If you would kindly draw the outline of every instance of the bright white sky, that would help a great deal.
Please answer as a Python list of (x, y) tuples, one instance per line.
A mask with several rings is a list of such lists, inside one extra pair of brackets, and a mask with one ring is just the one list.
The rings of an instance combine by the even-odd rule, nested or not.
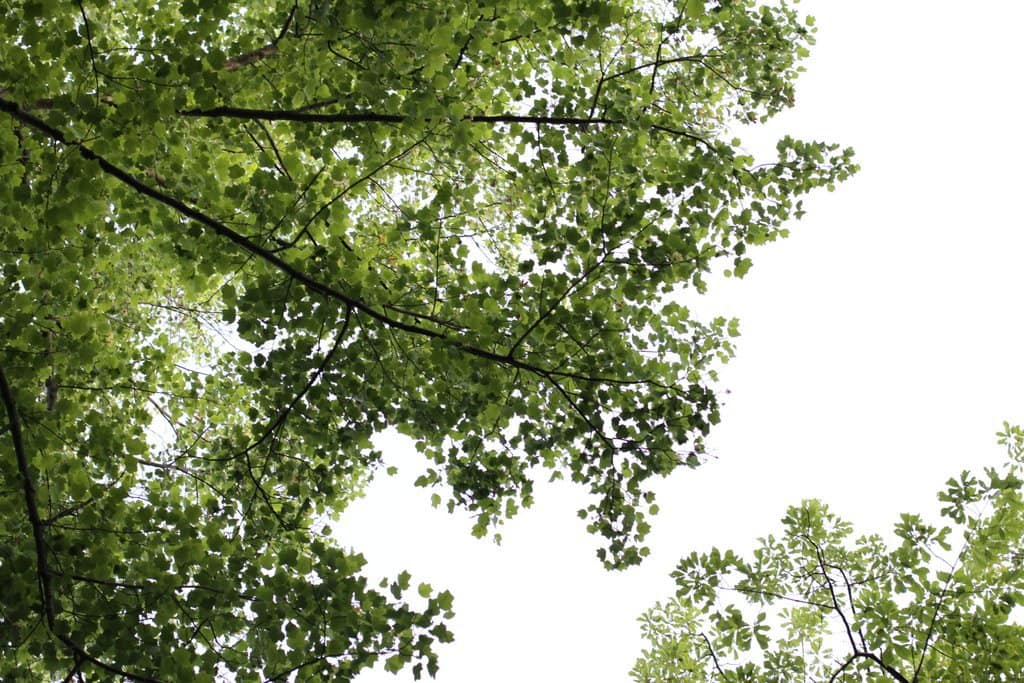
[[(502, 546), (470, 537), (468, 519), (429, 508), (429, 492), (411, 486), (421, 464), (412, 450), (388, 444), (387, 461), (404, 468), (397, 478), (381, 477), (343, 519), (340, 541), (366, 554), (370, 576), (393, 576), (402, 570), (456, 595), (455, 643), (442, 649), (439, 683), (624, 682), (642, 646), (635, 618), (674, 589), (668, 576), (680, 555), (715, 545), (746, 550), (758, 536), (775, 530), (786, 506), (808, 497), (821, 498), (863, 531), (885, 531), (900, 512), (933, 512), (941, 483), (961, 469), (999, 461), (993, 435), (1003, 420), (1024, 421), (1024, 222), (1018, 202), (1024, 190), (1021, 80), (1024, 1), (996, 0), (981, 4), (934, 0), (804, 0), (801, 10), (818, 18), (817, 42), (797, 90), (797, 108), (772, 123), (763, 133), (836, 141), (856, 148), (862, 172), (832, 193), (815, 194), (788, 239), (754, 252), (754, 268), (744, 280), (713, 283), (709, 295), (690, 308), (742, 319), (737, 358), (723, 372), (721, 387), (732, 391), (710, 444), (718, 459), (695, 471), (680, 471), (659, 487), (660, 514), (649, 539), (653, 552), (642, 567), (622, 573), (606, 573), (594, 556), (595, 543), (574, 513), (581, 505), (580, 492), (567, 484), (539, 487), (536, 505), (505, 526)], [(408, 671), (397, 678), (380, 670), (362, 676), (363, 683), (412, 681)]]

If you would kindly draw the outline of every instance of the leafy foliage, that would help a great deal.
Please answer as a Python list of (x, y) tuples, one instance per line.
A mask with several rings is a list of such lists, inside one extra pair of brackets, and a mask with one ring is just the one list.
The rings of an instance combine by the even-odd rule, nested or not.
[[(717, 549), (683, 558), (674, 574), (679, 589), (675, 598), (650, 610), (640, 619), (649, 645), (632, 672), (635, 681), (886, 681), (1020, 681), (1024, 675), (1024, 628), (1011, 612), (1024, 602), (1024, 481), (1020, 478), (1024, 457), (1024, 429), (1006, 424), (998, 439), (1007, 447), (1008, 461), (1002, 469), (990, 468), (980, 477), (965, 471), (939, 494), (948, 526), (934, 527), (918, 515), (904, 514), (894, 528), (896, 545), (888, 545), (877, 535), (853, 538), (853, 528), (818, 501), (810, 500), (786, 512), (783, 535), (763, 537), (749, 560)], [(732, 594), (742, 599), (740, 605), (730, 601)]]
[(776, 162), (757, 165), (730, 136), (735, 125), (766, 119), (793, 102), (793, 81), (813, 31), (790, 8), (745, 0), (663, 3), (594, 0), (481, 2), (161, 2), (7, 2), (0, 25), (0, 246), (3, 407), (0, 676), (93, 674), (155, 680), (347, 678), (382, 659), (390, 669), (436, 670), (433, 642), (447, 640), (452, 596), (425, 588), (409, 598), (405, 574), (376, 591), (360, 574), (361, 556), (339, 549), (325, 526), (378, 469), (372, 436), (393, 427), (410, 436), (432, 463), (419, 483), (476, 515), (479, 536), (531, 501), (533, 478), (541, 468), (588, 487), (595, 502), (580, 513), (607, 542), (600, 555), (610, 567), (639, 562), (652, 499), (647, 480), (700, 461), (702, 438), (719, 416), (711, 383), (716, 363), (730, 357), (736, 321), (699, 321), (666, 297), (703, 284), (716, 259), (739, 277), (751, 267), (747, 249), (785, 235), (784, 222), (801, 214), (800, 195), (843, 179), (854, 170), (849, 150), (784, 138)]

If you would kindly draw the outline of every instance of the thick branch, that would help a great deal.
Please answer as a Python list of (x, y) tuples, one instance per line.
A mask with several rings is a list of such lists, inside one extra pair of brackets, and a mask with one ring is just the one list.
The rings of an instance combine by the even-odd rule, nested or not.
[(499, 364), (521, 369), (549, 380), (554, 377), (567, 377), (582, 381), (615, 384), (638, 384), (653, 383), (648, 380), (627, 380), (611, 377), (588, 376), (577, 373), (547, 369), (507, 355), (482, 348), (454, 339), (439, 331), (393, 318), (363, 301), (317, 279), (288, 262), (270, 250), (260, 245), (198, 209), (162, 191), (148, 185), (79, 142), (68, 140), (63, 133), (38, 117), (20, 108), (16, 103), (0, 97), (0, 109), (62, 145), (77, 148), (83, 158), (96, 162), (102, 171), (136, 191), (170, 208), (181, 215), (195, 221), (249, 253), (267, 263), (311, 292), (341, 303), (389, 327), (444, 343), (463, 353)]
[[(385, 114), (374, 112), (350, 112), (318, 113), (301, 110), (287, 110), (261, 109), (226, 106), (220, 106), (207, 109), (193, 109), (178, 111), (181, 116), (203, 118), (232, 118), (248, 120), (278, 120), (308, 123), (390, 123), (399, 124), (410, 120), (409, 116), (398, 114)], [(512, 123), (566, 126), (583, 126), (623, 124), (627, 122), (619, 119), (580, 117), (561, 117), (526, 115), (501, 114), (497, 115), (466, 115), (460, 120), (476, 123)]]
[[(830, 564), (829, 566), (837, 570), (842, 577), (845, 585), (851, 612), (851, 614), (855, 619), (857, 614), (853, 591), (853, 584), (847, 575), (845, 569), (840, 566)], [(864, 650), (868, 649), (863, 629), (858, 629), (858, 634), (860, 638), (861, 646)]]
[(856, 652), (856, 656), (864, 658), (874, 662), (887, 673), (896, 681), (899, 683), (911, 683), (898, 670), (884, 662), (878, 655), (870, 652)]
[(8, 418), (8, 425), (19, 473), (22, 479), (26, 510), (32, 528), (36, 555), (36, 571), (40, 588), (40, 600), (48, 630), (74, 654), (77, 665), (86, 660), (106, 672), (131, 680), (141, 681), (145, 683), (162, 683), (157, 679), (127, 672), (103, 661), (92, 655), (69, 637), (57, 631), (56, 610), (51, 581), (52, 572), (47, 558), (44, 532), (45, 524), (39, 514), (36, 491), (24, 443), (19, 412), (4, 369), (0, 365), (0, 400), (3, 404)]
[(8, 419), (8, 429), (10, 433), (19, 473), (21, 475), (27, 515), (32, 529), (36, 553), (36, 568), (40, 591), (41, 604), (48, 627), (53, 630), (55, 623), (55, 609), (53, 604), (51, 584), (51, 574), (46, 553), (46, 543), (44, 533), (45, 524), (40, 517), (36, 492), (27, 454), (25, 450), (20, 417), (12, 391), (2, 366), (0, 366), (0, 399), (4, 404)]
[(892, 679), (898, 683), (912, 683), (899, 672), (899, 671), (885, 663), (880, 657), (872, 653), (858, 650), (853, 652), (846, 660), (829, 678), (828, 683), (835, 683), (839, 680), (839, 676), (858, 659), (867, 659), (875, 663), (887, 673)]
[(828, 568), (826, 565), (823, 552), (820, 546), (807, 536), (803, 538), (813, 547), (818, 564), (830, 595), (833, 610), (839, 615), (852, 650), (856, 652), (857, 648), (852, 629), (848, 619), (840, 605), (835, 589), (833, 579), (828, 573)]
[(720, 664), (713, 646), (710, 640), (704, 632), (699, 634), (702, 639), (703, 639), (712, 659), (714, 667), (719, 675), (724, 679), (726, 678), (726, 674)]
[(834, 587), (834, 583), (828, 572), (829, 565), (825, 561), (824, 554), (820, 546), (809, 537), (803, 536), (804, 540), (814, 549), (818, 565), (821, 571), (831, 597), (833, 611), (837, 613), (842, 621), (848, 640), (851, 646), (852, 654), (839, 670), (830, 680), (835, 680), (835, 676), (858, 658), (863, 658), (874, 662), (899, 683), (911, 683), (897, 670), (888, 664), (879, 656), (872, 652), (858, 649), (851, 626), (844, 612), (840, 606)]
[[(317, 113), (306, 109), (290, 110), (262, 109), (224, 106), (205, 109), (194, 109), (178, 111), (181, 116), (203, 118), (232, 118), (256, 121), (292, 121), (304, 123), (350, 123), (382, 123), (401, 124), (411, 119), (407, 116), (398, 114), (386, 114), (374, 112), (351, 112)], [(504, 114), (488, 115), (465, 115), (460, 120), (472, 123), (495, 124), (531, 124), (547, 126), (576, 127), (605, 126), (624, 126), (631, 123), (624, 119), (601, 117), (572, 117)], [(652, 124), (651, 129), (682, 137), (709, 147), (710, 143), (699, 136), (668, 126)]]

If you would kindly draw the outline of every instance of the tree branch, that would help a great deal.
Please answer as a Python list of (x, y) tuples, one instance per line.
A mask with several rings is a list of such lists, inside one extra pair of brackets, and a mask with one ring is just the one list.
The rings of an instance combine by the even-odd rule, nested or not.
[[(843, 578), (850, 606), (851, 615), (855, 618), (857, 614), (854, 600), (853, 589), (853, 585), (846, 572), (843, 567), (829, 564), (829, 566), (837, 570)], [(858, 629), (858, 634), (860, 638), (862, 649), (867, 650), (868, 648), (864, 634), (863, 629)]]
[[(250, 108), (227, 106), (219, 106), (206, 109), (196, 109), (180, 110), (178, 114), (185, 117), (204, 118), (231, 118), (249, 120), (292, 121), (304, 123), (385, 123), (400, 124), (410, 120), (409, 116), (398, 114), (384, 114), (376, 112), (350, 112), (318, 113), (302, 110), (286, 110)], [(626, 120), (603, 118), (500, 114), (496, 115), (466, 115), (460, 120), (476, 123), (489, 123), (493, 124), (512, 123), (564, 126), (583, 126), (625, 124)]]
[(883, 661), (878, 655), (870, 652), (856, 652), (855, 656), (867, 659), (874, 662), (887, 673), (896, 681), (899, 683), (910, 683), (910, 681), (906, 678), (897, 670)]
[(298, 6), (296, 2), (292, 7), (285, 21), (283, 26), (275, 38), (269, 43), (261, 47), (233, 58), (227, 60), (224, 64), (224, 69), (228, 71), (233, 71), (258, 62), (268, 57), (278, 54), (278, 44), (285, 36), (295, 16)]
[(547, 369), (508, 355), (488, 350), (450, 337), (443, 332), (393, 318), (363, 301), (317, 279), (288, 262), (270, 250), (260, 245), (198, 209), (160, 190), (148, 185), (78, 141), (69, 141), (63, 133), (38, 117), (22, 109), (15, 103), (0, 97), (0, 109), (64, 146), (77, 148), (83, 158), (96, 162), (102, 171), (136, 191), (170, 208), (181, 215), (203, 225), (215, 234), (228, 240), (243, 250), (262, 260), (300, 284), (309, 291), (344, 304), (389, 327), (444, 343), (463, 353), (502, 365), (518, 368), (549, 380), (553, 377), (573, 378), (582, 381), (615, 384), (652, 384), (650, 380), (638, 379), (632, 380), (612, 377), (590, 376), (572, 372)]
[(808, 537), (804, 536), (805, 541), (813, 547), (817, 561), (831, 598), (832, 608), (839, 616), (842, 622), (852, 650), (856, 653), (858, 650), (851, 626), (844, 612), (839, 603), (832, 578), (828, 573), (828, 569), (825, 562), (823, 552), (820, 546)]
[(836, 676), (852, 663), (856, 658), (863, 658), (874, 662), (899, 683), (911, 683), (899, 671), (885, 662), (881, 657), (874, 653), (857, 647), (852, 628), (845, 614), (841, 608), (834, 587), (834, 583), (828, 572), (829, 565), (825, 562), (824, 554), (820, 546), (809, 537), (805, 535), (801, 537), (814, 549), (817, 562), (827, 586), (832, 600), (832, 608), (839, 616), (842, 622), (853, 653), (838, 671), (834, 673), (830, 681), (836, 680)]
[(564, 292), (554, 298), (546, 310), (537, 317), (516, 340), (510, 347), (507, 355), (512, 358), (519, 347), (535, 329), (561, 305), (594, 271), (604, 263), (609, 254), (606, 253), (592, 265), (586, 269), (568, 285)]
[(842, 665), (832, 673), (827, 683), (835, 683), (838, 679), (839, 675), (841, 674), (859, 658), (856, 653), (850, 655)]
[(65, 645), (75, 657), (77, 667), (83, 661), (88, 661), (104, 671), (127, 679), (141, 681), (145, 683), (162, 683), (159, 679), (128, 672), (101, 660), (88, 652), (76, 642), (57, 630), (56, 610), (51, 581), (52, 572), (47, 556), (44, 528), (45, 524), (40, 516), (35, 488), (21, 430), (21, 420), (14, 396), (2, 365), (0, 365), (0, 399), (6, 410), (10, 434), (19, 472), (22, 480), (27, 515), (32, 528), (36, 554), (36, 572), (40, 589), (40, 602), (47, 627), (51, 634)]
[(704, 641), (708, 649), (713, 662), (714, 667), (720, 676), (724, 679), (726, 678), (726, 673), (721, 667), (715, 651), (709, 639), (705, 633), (702, 632), (699, 634)]
[[(351, 112), (317, 113), (304, 109), (290, 110), (262, 109), (226, 106), (219, 106), (214, 108), (181, 110), (178, 115), (199, 118), (232, 118), (255, 121), (291, 121), (303, 123), (347, 123), (351, 124), (366, 123), (380, 123), (401, 124), (411, 119), (407, 116), (398, 114), (385, 114), (374, 112)], [(510, 124), (514, 123), (569, 127), (612, 126), (624, 126), (631, 123), (625, 119), (602, 117), (572, 117), (504, 114), (486, 115), (465, 115), (459, 120), (472, 123), (495, 124)], [(700, 136), (664, 125), (651, 124), (649, 128), (685, 138), (710, 148), (711, 144)]]
[(661, 59), (660, 55), (663, 42), (658, 47), (655, 60), (631, 67), (615, 73), (603, 79), (605, 82), (648, 68), (652, 68), (656, 71), (658, 67), (671, 64), (683, 62), (693, 62), (703, 64), (704, 54), (682, 56), (665, 59)]
[(23, 491), (27, 515), (33, 532), (36, 554), (36, 569), (40, 590), (41, 603), (47, 624), (52, 631), (55, 626), (55, 609), (53, 604), (51, 584), (51, 572), (46, 554), (46, 543), (44, 533), (45, 524), (39, 513), (37, 494), (31, 472), (28, 457), (25, 450), (20, 415), (18, 411), (13, 393), (7, 379), (4, 369), (0, 365), (0, 399), (4, 404), (8, 419), (8, 429), (10, 433), (19, 473), (22, 479)]
[(794, 597), (784, 594), (771, 591), (735, 586), (730, 587), (726, 586), (725, 588), (745, 595), (763, 596), (782, 600), (796, 604), (801, 604), (822, 609), (831, 609), (830, 605), (809, 600)]
[(873, 653), (857, 650), (856, 649), (828, 679), (828, 683), (835, 683), (839, 680), (839, 676), (856, 661), (859, 659), (867, 659), (879, 665), (892, 679), (898, 683), (912, 683), (899, 672), (899, 671), (885, 663), (882, 659)]

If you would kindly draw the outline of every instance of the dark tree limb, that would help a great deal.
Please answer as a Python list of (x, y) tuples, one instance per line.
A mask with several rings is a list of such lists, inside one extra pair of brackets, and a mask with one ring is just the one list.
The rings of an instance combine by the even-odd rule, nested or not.
[(32, 528), (36, 557), (36, 571), (40, 593), (40, 604), (47, 628), (74, 656), (75, 666), (80, 668), (83, 662), (88, 662), (107, 672), (126, 679), (140, 681), (144, 683), (162, 683), (159, 679), (125, 671), (92, 655), (76, 642), (58, 630), (55, 601), (51, 580), (53, 574), (47, 555), (45, 533), (46, 525), (40, 516), (36, 490), (24, 443), (21, 420), (14, 395), (2, 365), (0, 365), (0, 399), (7, 414), (9, 430), (19, 473), (22, 483), (27, 516)]
[[(350, 112), (316, 113), (305, 108), (292, 110), (262, 109), (226, 106), (219, 106), (206, 109), (191, 109), (178, 111), (181, 116), (199, 118), (231, 118), (254, 121), (289, 121), (320, 124), (339, 123), (355, 124), (364, 123), (377, 123), (400, 124), (411, 120), (406, 115), (371, 112)], [(461, 120), (469, 123), (496, 124), (530, 124), (544, 126), (573, 127), (623, 126), (631, 124), (629, 120), (604, 117), (579, 117), (499, 114), (491, 115), (465, 115)], [(652, 124), (649, 128), (688, 139), (710, 148), (711, 144), (700, 136), (667, 126)], [(332, 103), (317, 103), (317, 107)]]
[(828, 573), (829, 564), (825, 562), (824, 554), (820, 546), (808, 536), (802, 536), (804, 540), (813, 547), (818, 565), (831, 597), (832, 604), (831, 609), (837, 613), (842, 621), (847, 638), (851, 646), (852, 653), (843, 665), (830, 677), (830, 682), (837, 680), (837, 676), (857, 659), (866, 659), (875, 663), (898, 683), (911, 683), (899, 671), (887, 663), (878, 655), (865, 649), (858, 649), (853, 630), (845, 613), (839, 603), (835, 590), (834, 581)]
[(101, 170), (136, 191), (172, 209), (177, 213), (202, 225), (215, 234), (228, 240), (246, 252), (265, 262), (309, 291), (343, 304), (386, 326), (443, 343), (462, 353), (498, 364), (521, 369), (549, 380), (556, 377), (569, 378), (581, 381), (623, 385), (656, 384), (650, 380), (595, 376), (545, 368), (526, 361), (455, 339), (440, 331), (394, 318), (363, 301), (333, 286), (315, 278), (271, 251), (196, 208), (170, 195), (147, 184), (78, 141), (69, 140), (61, 131), (11, 101), (0, 97), (0, 110), (44, 134), (52, 140), (65, 146), (77, 148), (83, 158), (97, 163)]
[(22, 482), (26, 511), (32, 530), (36, 553), (37, 577), (39, 582), (41, 603), (47, 624), (53, 630), (55, 623), (55, 609), (52, 598), (51, 573), (46, 552), (45, 529), (46, 525), (39, 513), (37, 494), (24, 444), (21, 421), (14, 396), (2, 366), (0, 366), (0, 399), (4, 404), (8, 419), (8, 430), (10, 434), (19, 472)]
[(813, 547), (818, 565), (831, 598), (831, 605), (830, 609), (838, 614), (843, 624), (844, 630), (851, 647), (854, 652), (858, 651), (852, 628), (846, 615), (840, 604), (836, 594), (834, 582), (832, 578), (828, 573), (828, 568), (826, 565), (823, 552), (820, 546), (807, 536), (803, 536), (804, 540)]
[[(256, 121), (263, 120), (291, 121), (305, 123), (383, 123), (400, 124), (410, 120), (409, 116), (398, 114), (386, 114), (375, 112), (347, 112), (319, 113), (303, 110), (262, 109), (227, 106), (219, 106), (205, 109), (194, 109), (182, 110), (178, 112), (180, 116), (199, 118), (231, 118)], [(620, 124), (626, 124), (625, 120), (603, 118), (501, 114), (497, 115), (467, 115), (461, 120), (474, 123), (507, 124), (516, 123), (561, 126), (590, 126)]]
[(723, 679), (727, 678), (725, 672), (721, 666), (713, 646), (706, 634), (702, 632), (700, 636), (703, 640), (708, 650), (713, 662), (714, 667), (717, 672)]

